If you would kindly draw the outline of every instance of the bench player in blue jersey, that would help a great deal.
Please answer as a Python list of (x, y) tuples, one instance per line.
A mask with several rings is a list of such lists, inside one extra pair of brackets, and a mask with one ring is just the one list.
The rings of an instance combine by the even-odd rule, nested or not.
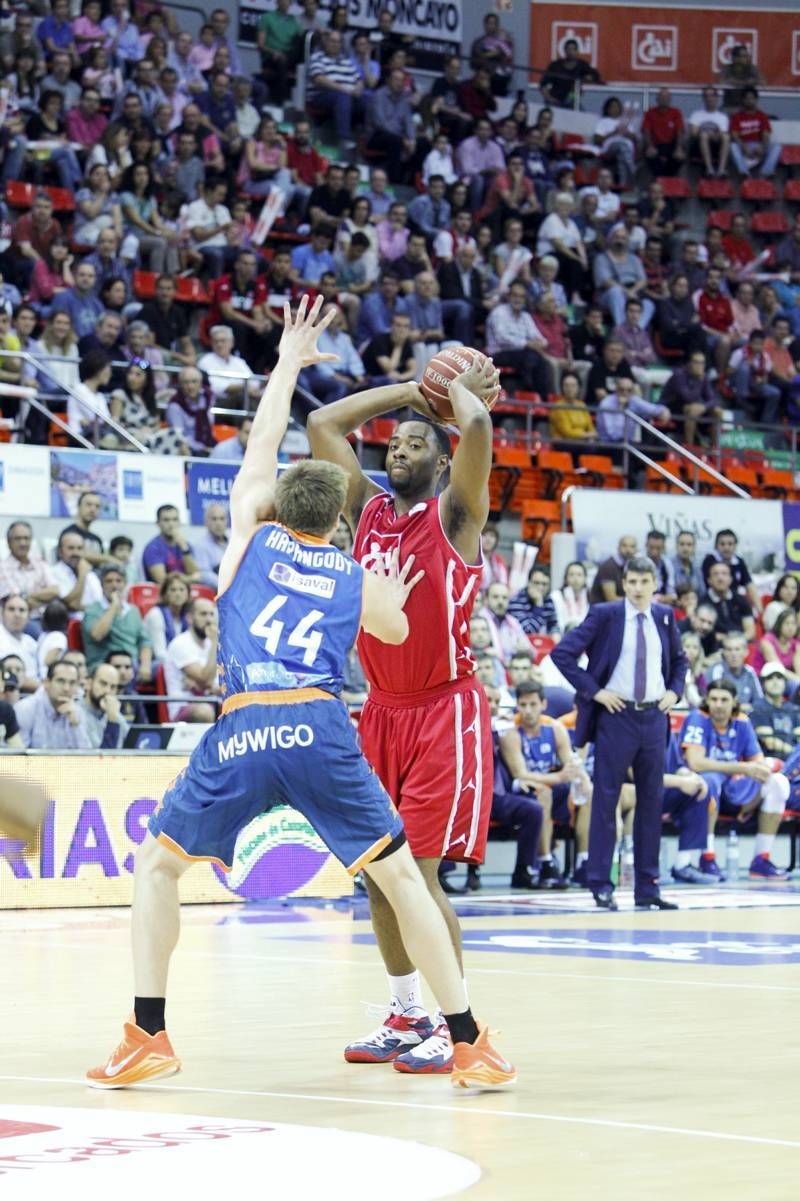
[(298, 463), (277, 478), (277, 453), (286, 429), (295, 385), (300, 369), (336, 358), (316, 351), (317, 339), (331, 318), (318, 321), (321, 299), (308, 311), (304, 296), (294, 320), (287, 306), (278, 363), (260, 400), (241, 469), (231, 491), (231, 537), (219, 570), (220, 670), (225, 699), (219, 720), (210, 728), (150, 819), (146, 837), (137, 855), (132, 916), (135, 987), (134, 1013), (125, 1025), (123, 1039), (103, 1065), (88, 1072), (88, 1084), (112, 1089), (175, 1074), (181, 1066), (165, 1030), (165, 996), (169, 961), (179, 934), (178, 878), (194, 860), (210, 860), (229, 868), (239, 832), (255, 817), (277, 804), (289, 803), (303, 813), (350, 872), (366, 870), (392, 904), (407, 947), (421, 967), (445, 1015), (454, 1044), (453, 1085), (460, 1088), (494, 1088), (514, 1083), (515, 1070), (493, 1049), (472, 1016), (445, 922), (409, 852), (401, 818), (361, 753), (345, 705), (339, 700), (345, 660), (360, 627), (386, 643), (401, 644), (409, 634), (404, 604), (422, 574), (411, 575), (413, 555), (398, 569), (397, 556), (368, 572), (330, 543), (346, 500), (347, 480), (342, 468), (324, 461)]

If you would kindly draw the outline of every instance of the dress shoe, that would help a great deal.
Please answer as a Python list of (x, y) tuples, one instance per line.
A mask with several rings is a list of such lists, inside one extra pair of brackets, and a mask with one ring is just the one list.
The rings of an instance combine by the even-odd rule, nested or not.
[(538, 887), (542, 889), (563, 890), (568, 887), (568, 882), (560, 873), (555, 863), (551, 858), (541, 861), (539, 873)]
[(539, 886), (535, 877), (530, 867), (526, 867), (521, 868), (517, 868), (512, 875), (511, 880), (511, 889), (529, 890), (536, 890)]
[(602, 889), (593, 893), (595, 901), (597, 907), (611, 911), (618, 911), (618, 906), (614, 897), (613, 890), (609, 889)]
[(450, 882), (446, 875), (439, 875), (439, 881), (442, 891), (449, 895), (464, 895), (466, 892), (466, 888), (456, 886)]
[(659, 896), (654, 896), (641, 899), (635, 899), (635, 908), (638, 910), (656, 910), (667, 911), (676, 910), (680, 907), (675, 903), (671, 902)]

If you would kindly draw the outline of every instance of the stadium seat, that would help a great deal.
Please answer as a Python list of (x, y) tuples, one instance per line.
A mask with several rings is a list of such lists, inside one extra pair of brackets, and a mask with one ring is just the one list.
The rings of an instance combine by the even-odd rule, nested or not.
[(237, 427), (232, 425), (217, 423), (212, 424), (212, 433), (217, 443), (229, 440), (237, 434)]
[(509, 476), (509, 493), (504, 505), (513, 513), (521, 513), (525, 504), (545, 503), (540, 500), (545, 494), (545, 488), (547, 480), (545, 473), (537, 468), (530, 467), (523, 470), (516, 468), (504, 468)]
[(732, 222), (734, 214), (731, 210), (711, 210), (708, 215), (708, 226), (717, 226), (725, 232), (729, 232), (732, 226)]
[(50, 196), (53, 203), (53, 208), (55, 213), (74, 213), (76, 210), (76, 205), (73, 193), (68, 189), (61, 187), (48, 186), (45, 189)]
[(209, 291), (197, 277), (177, 275), (176, 280), (176, 301), (202, 305), (208, 305), (210, 301)]
[(782, 166), (800, 166), (800, 145), (792, 144), (783, 145), (779, 161)]
[(538, 663), (547, 655), (552, 651), (556, 644), (556, 640), (549, 636), (536, 634), (537, 635), (528, 635), (528, 639), (534, 651), (535, 662)]
[(523, 448), (509, 447), (497, 447), (494, 453), (495, 462), (495, 466), (506, 467), (530, 468), (531, 464), (531, 457), (529, 451)]
[(362, 434), (363, 442), (367, 445), (374, 445), (387, 446), (396, 426), (395, 420), (391, 418), (374, 418), (362, 427)]
[(216, 593), (215, 589), (209, 586), (198, 583), (192, 583), (190, 586), (190, 597), (192, 600), (199, 599), (205, 599), (214, 601), (216, 597)]
[[(645, 471), (645, 491), (658, 493), (679, 494), (683, 494), (683, 490), (676, 484), (671, 483), (667, 478), (660, 473), (656, 467), (648, 465)], [(675, 476), (679, 476), (679, 472), (676, 470), (674, 465), (665, 464), (666, 468)]]
[(143, 582), (130, 585), (127, 592), (127, 601), (138, 608), (142, 617), (159, 602), (160, 585), (150, 582)]
[(156, 285), (157, 273), (138, 269), (135, 269), (133, 273), (133, 291), (136, 299), (144, 301), (154, 299), (156, 294)]
[(784, 187), (783, 197), (784, 201), (795, 203), (800, 203), (800, 180), (795, 179), (787, 182)]
[(549, 546), (552, 533), (561, 528), (561, 505), (559, 501), (551, 500), (536, 499), (523, 502), (521, 513), (523, 539), (539, 546), (538, 561), (549, 562)]
[(593, 486), (611, 489), (623, 489), (626, 485), (620, 469), (615, 466), (610, 456), (589, 454), (578, 456), (578, 471), (586, 473)]
[(734, 194), (732, 184), (728, 178), (704, 178), (699, 181), (697, 189), (697, 198), (702, 201), (720, 201), (733, 199)]
[(671, 199), (690, 199), (692, 195), (692, 190), (687, 180), (679, 176), (658, 177), (657, 182), (661, 185), (665, 197)]
[(778, 192), (773, 182), (768, 179), (744, 179), (741, 184), (740, 191), (740, 199), (750, 202), (774, 202), (778, 200)]
[(781, 210), (768, 210), (754, 213), (751, 222), (751, 231), (756, 234), (762, 234), (785, 235), (791, 230), (786, 217)]
[(10, 207), (20, 209), (31, 207), (37, 190), (35, 185), (15, 180), (10, 180), (6, 182), (5, 193), (6, 202)]
[(82, 619), (73, 617), (69, 619), (67, 630), (67, 645), (69, 650), (84, 651), (84, 644), (82, 630)]
[(797, 494), (793, 471), (770, 468), (765, 468), (761, 473), (761, 495), (765, 497), (784, 500), (794, 500)]

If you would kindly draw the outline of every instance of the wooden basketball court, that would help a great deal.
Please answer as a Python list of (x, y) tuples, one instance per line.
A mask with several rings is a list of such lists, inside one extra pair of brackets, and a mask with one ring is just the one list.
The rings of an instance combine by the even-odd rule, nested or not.
[[(352, 1066), (342, 1060), (342, 1045), (380, 1021), (365, 1005), (385, 1001), (385, 985), (362, 905), (296, 905), (186, 906), (167, 1010), (171, 1038), (185, 1066), (181, 1075), (146, 1089), (99, 1093), (82, 1086), (84, 1069), (102, 1061), (118, 1037), (131, 1001), (127, 910), (19, 911), (0, 913), (4, 974), (0, 1013), (4, 1035), (0, 1087), (0, 1187), (4, 1198), (45, 1196), (70, 1185), (84, 1198), (127, 1196), (145, 1179), (160, 1190), (174, 1170), (187, 1197), (216, 1196), (217, 1151), (232, 1148), (224, 1171), (231, 1190), (281, 1198), (422, 1198), (455, 1195), (499, 1201), (545, 1197), (566, 1201), (685, 1198), (787, 1201), (798, 1194), (800, 1134), (797, 1115), (800, 984), (800, 890), (788, 885), (772, 890), (667, 890), (686, 906), (677, 913), (634, 913), (623, 893), (619, 914), (597, 912), (587, 894), (534, 894), (531, 901), (485, 896), (463, 904), (467, 971), (473, 1010), (503, 1032), (497, 1043), (519, 1067), (519, 1087), (509, 1094), (455, 1095), (445, 1077), (410, 1078), (383, 1066)], [(184, 1131), (149, 1150), (153, 1131)], [(396, 1142), (348, 1141), (348, 1133), (384, 1137)], [(63, 1147), (94, 1146), (70, 1159)], [(282, 1143), (268, 1141), (278, 1122)]]

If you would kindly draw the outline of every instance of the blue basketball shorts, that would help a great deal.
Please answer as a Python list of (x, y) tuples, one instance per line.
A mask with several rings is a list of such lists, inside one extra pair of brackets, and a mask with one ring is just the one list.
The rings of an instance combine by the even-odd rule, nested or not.
[(335, 698), (314, 688), (283, 694), (267, 694), (280, 699), (265, 700), (263, 693), (231, 697), (217, 722), (207, 731), (191, 755), (189, 763), (172, 784), (147, 825), (152, 835), (182, 857), (212, 861), (230, 871), (238, 833), (255, 818), (277, 805), (288, 804), (304, 815), (332, 852), (352, 875), (380, 854), (403, 830), (403, 824), (387, 793), (362, 754), (345, 705)]
[(702, 773), (709, 787), (709, 796), (717, 802), (720, 813), (736, 814), (739, 809), (757, 798), (762, 787), (758, 781), (744, 775), (733, 777), (718, 773)]

